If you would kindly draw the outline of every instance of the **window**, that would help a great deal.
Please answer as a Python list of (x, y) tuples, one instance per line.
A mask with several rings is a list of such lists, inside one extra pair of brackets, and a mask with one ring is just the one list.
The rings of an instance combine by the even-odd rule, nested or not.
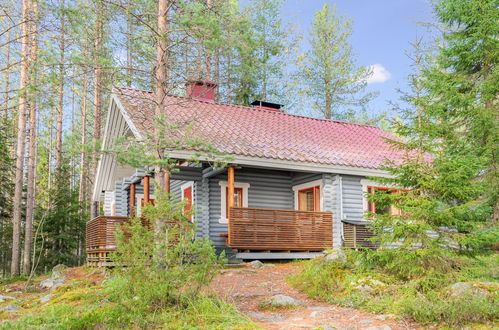
[[(251, 185), (249, 183), (235, 182), (234, 185), (234, 207), (248, 207), (248, 189)], [(227, 223), (228, 221), (227, 217), (228, 211), (228, 190), (227, 181), (218, 181), (221, 188), (221, 216), (219, 222), (222, 223)]]
[(303, 189), (298, 191), (298, 210), (303, 211), (320, 211), (320, 186), (316, 186), (309, 188)]
[[(370, 212), (377, 214), (401, 215), (401, 211), (399, 209), (392, 205), (381, 207), (377, 205), (372, 201), (368, 201), (367, 210)], [(401, 191), (405, 191), (405, 190), (393, 188), (381, 187), (371, 186), (367, 186), (367, 193), (370, 194), (380, 193), (391, 194), (397, 193)]]
[[(181, 199), (187, 201), (185, 206), (184, 207), (184, 212), (187, 213), (191, 211), (193, 203), (193, 183), (194, 182), (190, 181), (181, 186)], [(193, 219), (193, 216), (191, 215), (189, 219), (192, 223)]]
[[(137, 204), (136, 216), (139, 217), (142, 215), (142, 206), (143, 208), (145, 204), (144, 201), (143, 194), (136, 194), (136, 206)], [(154, 195), (150, 195), (149, 201), (154, 207), (155, 203), (155, 199)]]
[(320, 211), (322, 203), (321, 201), (322, 197), (321, 191), (322, 181), (321, 180), (317, 180), (292, 187), (295, 192), (295, 209), (302, 211)]

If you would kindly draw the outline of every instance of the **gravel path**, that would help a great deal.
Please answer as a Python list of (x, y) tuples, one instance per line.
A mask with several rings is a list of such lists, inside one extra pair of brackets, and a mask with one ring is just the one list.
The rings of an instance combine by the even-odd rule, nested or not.
[[(367, 330), (416, 329), (415, 325), (403, 320), (397, 320), (386, 315), (378, 315), (351, 308), (347, 308), (320, 302), (311, 299), (291, 287), (285, 280), (286, 276), (298, 272), (300, 266), (296, 262), (273, 265), (264, 264), (263, 269), (254, 269), (247, 263), (244, 268), (230, 269), (223, 270), (221, 274), (214, 280), (212, 287), (221, 297), (234, 304), (244, 313), (265, 329), (363, 329)], [(260, 310), (261, 303), (276, 295), (286, 295), (303, 303), (290, 309), (268, 310)]]

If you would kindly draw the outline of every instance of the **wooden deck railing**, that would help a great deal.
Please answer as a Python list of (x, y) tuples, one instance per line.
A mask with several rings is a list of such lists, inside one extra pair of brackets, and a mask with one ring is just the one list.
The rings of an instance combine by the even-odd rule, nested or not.
[(232, 248), (240, 250), (275, 250), (304, 251), (320, 251), (332, 247), (332, 212), (315, 212), (273, 209), (251, 208), (231, 208), (230, 211), (228, 245)]
[(86, 242), (87, 262), (92, 265), (101, 265), (108, 261), (108, 253), (116, 251), (116, 243), (115, 232), (118, 226), (128, 221), (128, 217), (108, 216), (99, 216), (86, 223)]

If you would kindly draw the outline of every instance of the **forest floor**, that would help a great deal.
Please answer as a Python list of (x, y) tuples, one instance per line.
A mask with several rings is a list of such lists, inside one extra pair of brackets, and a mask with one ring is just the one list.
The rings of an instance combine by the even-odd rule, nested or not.
[[(208, 290), (234, 305), (254, 322), (233, 328), (294, 329), (367, 329), (371, 330), (406, 329), (414, 329), (418, 326), (389, 315), (377, 315), (351, 308), (347, 308), (316, 301), (293, 289), (286, 281), (286, 277), (299, 271), (301, 264), (296, 262), (272, 264), (265, 263), (259, 268), (255, 269), (249, 264), (243, 264), (238, 268), (226, 268), (214, 280)], [(59, 304), (69, 304), (71, 308), (85, 310), (94, 304), (87, 301), (89, 294), (101, 296), (99, 301), (106, 300), (101, 285), (106, 276), (102, 269), (77, 267), (64, 270), (64, 285), (56, 289), (42, 288), (39, 284), (51, 276), (42, 276), (34, 279), (29, 290), (25, 290), (26, 280), (0, 284), (0, 329), (22, 328), (26, 325), (37, 325), (43, 328), (48, 326), (47, 319), (42, 316)], [(285, 295), (293, 298), (301, 304), (295, 306), (270, 306), (265, 303), (269, 298), (278, 294)], [(28, 321), (23, 317), (33, 315)], [(9, 306), (14, 310), (5, 310)], [(65, 324), (71, 324), (69, 318)], [(5, 323), (7, 320), (14, 323)]]
[[(265, 264), (260, 268), (254, 269), (248, 264), (244, 264), (244, 268), (226, 269), (213, 281), (211, 288), (219, 295), (232, 304), (258, 324), (265, 329), (359, 329), (378, 330), (399, 329), (415, 329), (419, 326), (391, 315), (385, 315), (373, 314), (356, 309), (343, 307), (313, 300), (291, 287), (286, 281), (286, 277), (299, 271), (301, 266), (299, 262), (276, 264)], [(274, 295), (285, 295), (295, 299), (301, 304), (294, 306), (271, 307), (266, 302)]]

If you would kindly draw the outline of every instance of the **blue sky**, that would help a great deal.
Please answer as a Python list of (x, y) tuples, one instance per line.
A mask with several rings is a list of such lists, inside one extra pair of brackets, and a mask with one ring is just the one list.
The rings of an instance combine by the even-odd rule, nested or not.
[(404, 53), (411, 49), (410, 42), (414, 42), (417, 36), (429, 39), (428, 31), (417, 23), (420, 22), (432, 22), (432, 9), (430, 0), (338, 0), (334, 1), (318, 0), (284, 0), (282, 12), (284, 22), (291, 22), (299, 28), (303, 34), (304, 50), (308, 47), (307, 42), (307, 33), (315, 12), (321, 9), (324, 3), (337, 6), (338, 13), (350, 17), (353, 21), (353, 34), (350, 41), (360, 65), (376, 65), (374, 78), (378, 81), (369, 84), (369, 89), (379, 91), (380, 95), (371, 103), (370, 112), (374, 114), (390, 110), (389, 101), (397, 101), (399, 97), (396, 88), (407, 89), (407, 76), (411, 71), (411, 62)]

